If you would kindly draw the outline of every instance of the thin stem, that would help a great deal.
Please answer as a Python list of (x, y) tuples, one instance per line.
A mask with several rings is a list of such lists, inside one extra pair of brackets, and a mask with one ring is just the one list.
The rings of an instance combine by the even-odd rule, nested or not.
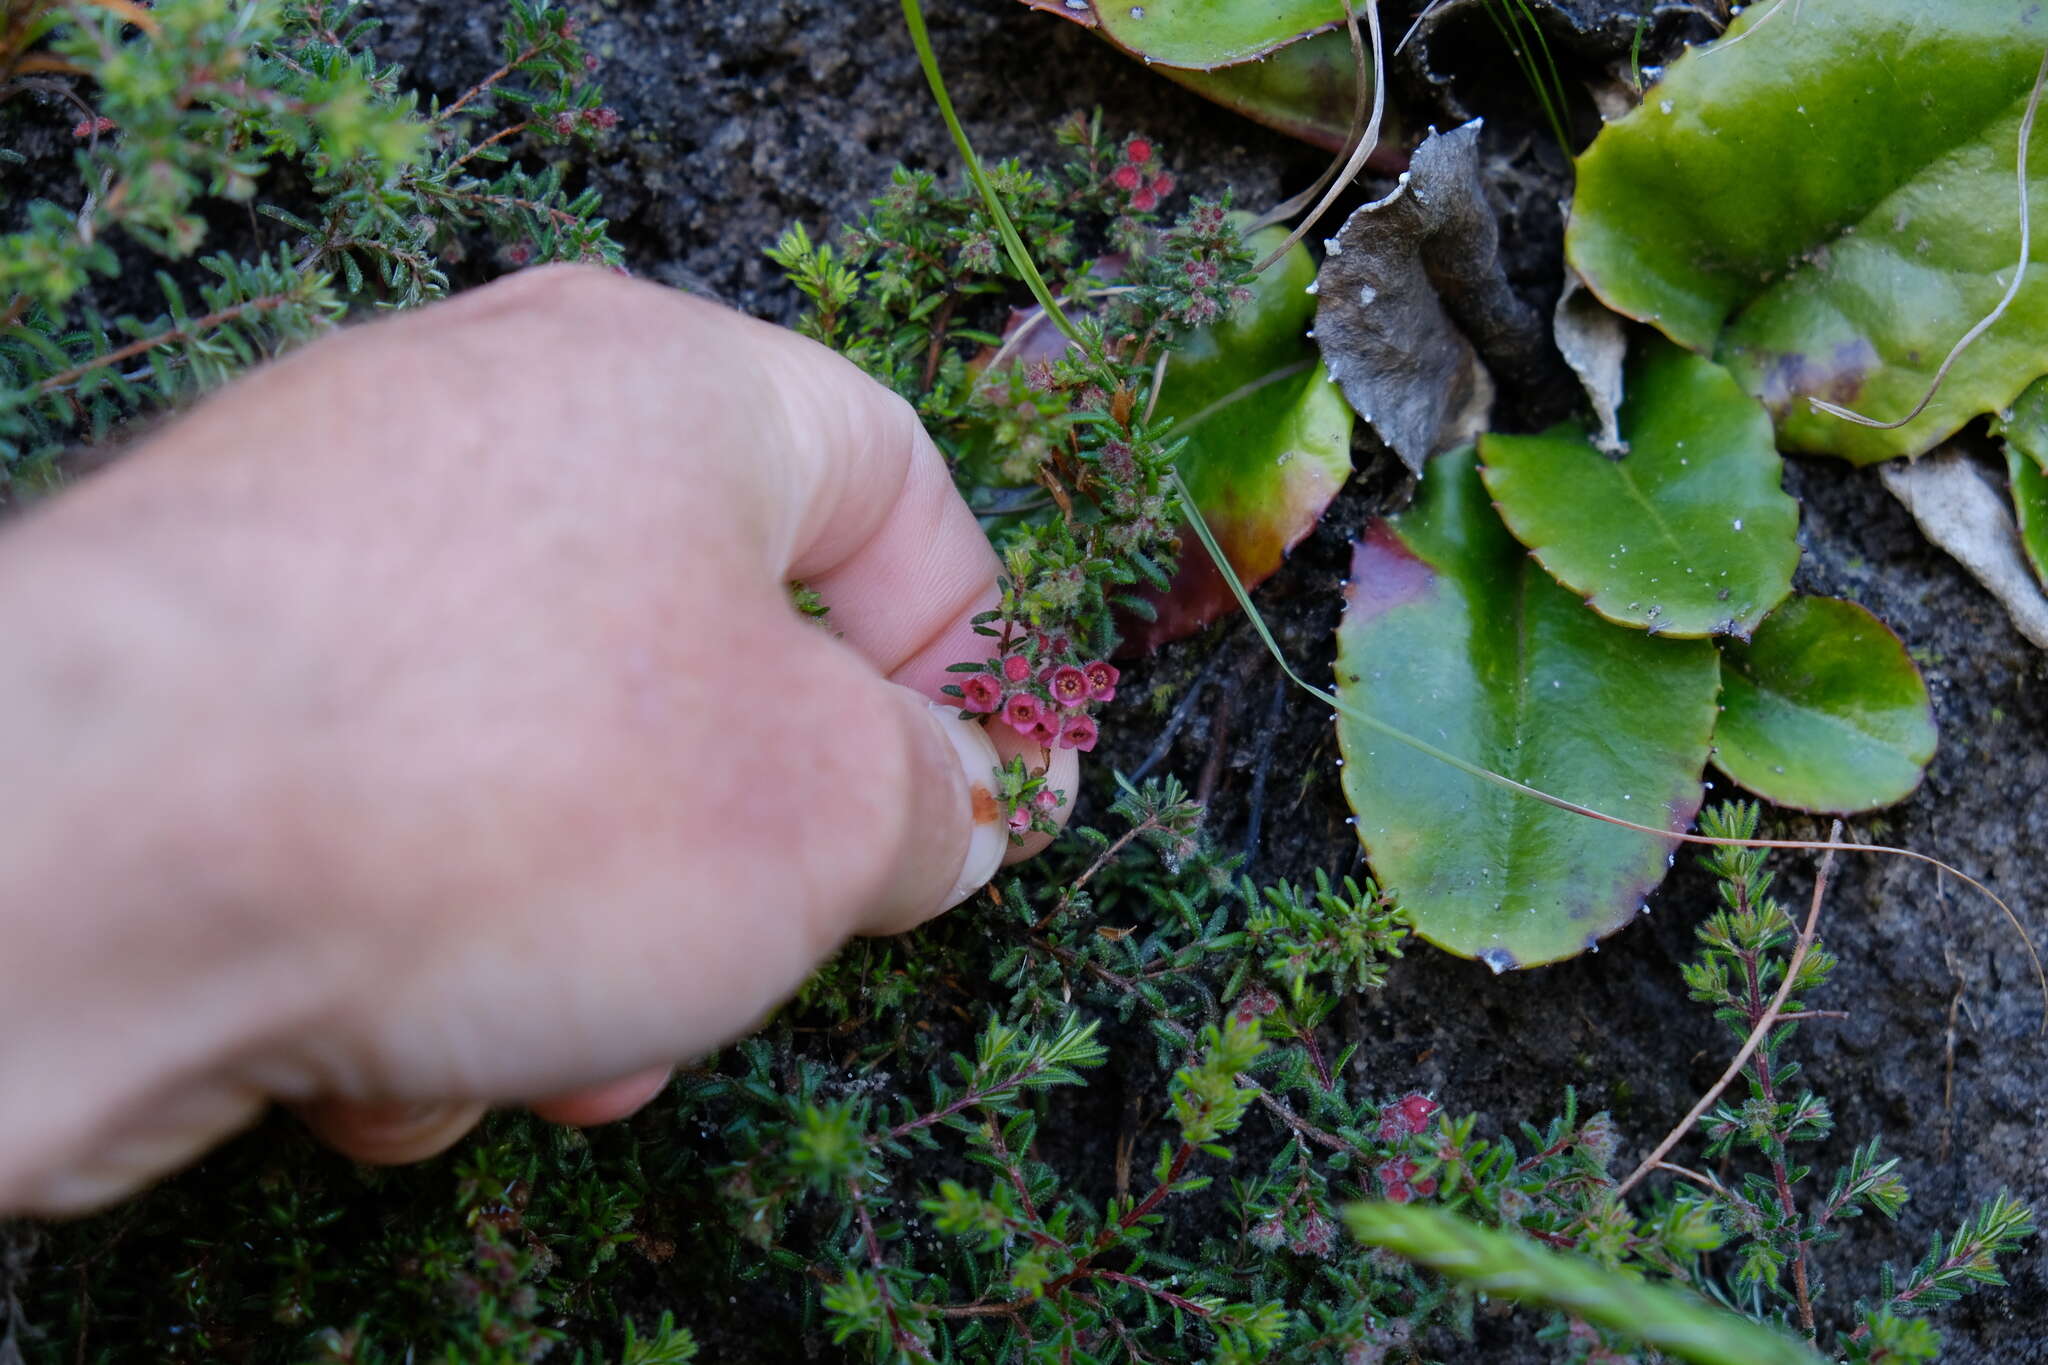
[[(1781, 1021), (1771, 1010), (1784, 999), (1784, 987), (1791, 983), (1791, 967), (1797, 964), (1796, 952), (1778, 996), (1768, 1006), (1762, 998), (1760, 961), (1757, 953), (1744, 952), (1745, 1012), (1753, 1027), (1763, 1026), (1765, 1035)], [(1785, 1158), (1784, 1143), (1772, 1138), (1768, 1151), (1773, 1189), (1785, 1225), (1797, 1227), (1798, 1211)], [(1814, 1330), (1805, 1240), (1797, 1237), (1792, 1267), (1795, 1295), (1802, 1329), (1810, 1336)], [(1763, 1103), (1775, 1109), (1778, 1099), (1774, 1077), (1775, 1059), (1767, 1042), (1759, 1044), (1748, 1068)], [(1742, 909), (1749, 909), (1745, 888)]]
[(1366, 161), (1377, 147), (1385, 102), (1384, 64), (1382, 54), (1382, 37), (1377, 0), (1367, 0), (1367, 15), (1372, 47), (1374, 67), (1373, 111), (1366, 129), (1351, 154), (1342, 171), (1310, 213), (1290, 233), (1284, 242), (1255, 267), (1256, 271), (1262, 273), (1283, 257), (1308, 233), (1362, 170)]
[(1035, 1060), (993, 1085), (971, 1086), (959, 1097), (941, 1108), (915, 1117), (890, 1129), (886, 1134), (887, 1140), (899, 1140), (910, 1133), (932, 1126), (969, 1108), (988, 1102), (991, 1098), (1022, 1085), (1043, 1069), (1043, 1061)]
[[(1009, 337), (1005, 338), (995, 354), (984, 368), (984, 372), (994, 372), (1038, 325), (1051, 315), (1042, 310), (1026, 315)], [(1105, 286), (1087, 291), (1083, 297), (1090, 298), (1101, 298), (1136, 292), (1139, 287), (1134, 285)]]
[(1690, 1132), (1762, 1046), (1770, 1030), (1779, 1022), (1779, 1013), (1789, 997), (1813, 940), (1836, 849), (1833, 841), (1839, 838), (1842, 822), (1836, 821), (1816, 878), (1809, 913), (1776, 993), (1734, 1058), (1715, 1083), (1615, 1190), (1616, 1197), (1626, 1195)]
[(871, 1268), (875, 1274), (875, 1283), (894, 1344), (902, 1351), (927, 1361), (934, 1359), (924, 1345), (901, 1324), (886, 1276), (881, 1244), (868, 1210), (866, 1197), (859, 1180), (849, 1180), (848, 1190), (856, 1213), (864, 1249)]
[(1293, 217), (1314, 202), (1348, 162), (1362, 137), (1371, 108), (1372, 83), (1377, 79), (1368, 58), (1354, 8), (1345, 0), (1346, 29), (1352, 52), (1356, 91), (1352, 119), (1344, 143), (1334, 159), (1308, 188), (1272, 207), (1247, 226), (1246, 236)]
[(526, 119), (501, 129), (497, 132), (473, 145), (447, 167), (448, 172), (452, 173), (485, 149), (513, 137), (532, 126), (533, 120)]
[(516, 196), (489, 194), (441, 189), (421, 185), (444, 199), (496, 207), (522, 208), (545, 216), (558, 224), (574, 224), (580, 221), (574, 214), (545, 203)]
[(1098, 855), (1082, 873), (1066, 886), (1052, 909), (1033, 926), (1034, 931), (1041, 931), (1048, 927), (1070, 908), (1075, 895), (1095, 876), (1114, 861), (1131, 843), (1143, 834), (1164, 828), (1155, 817), (1148, 817), (1121, 835)]
[(1654, 1169), (1673, 1174), (1697, 1184), (1724, 1199), (1733, 1202), (1735, 1198), (1733, 1194), (1710, 1175), (1668, 1162), (1659, 1160), (1655, 1165)]
[(901, 0), (904, 16), (922, 67), (942, 117), (963, 160), (967, 174), (978, 191), (1013, 264), (1043, 310), (1072, 342), (1082, 340), (1074, 324), (1066, 317), (1037, 268), (969, 140), (947, 92), (927, 30), (920, 0)]
[(515, 57), (466, 91), (452, 104), (438, 112), (432, 121), (439, 123), (451, 118), (476, 99), (484, 95), (521, 65), (538, 54), (542, 45), (538, 43), (529, 46)]
[(274, 294), (251, 300), (211, 313), (160, 333), (140, 338), (42, 380), (36, 385), (38, 393), (49, 393), (63, 389), (89, 373), (162, 347), (191, 340), (250, 313), (274, 310), (291, 302), (290, 295)]
[[(1079, 968), (1126, 995), (1135, 996), (1157, 1023), (1183, 1045), (1192, 1047), (1195, 1041), (1193, 1033), (1138, 994), (1137, 981), (1083, 957), (1078, 953), (1034, 934), (1029, 940), (1032, 946), (1070, 967)], [(1333, 1151), (1343, 1152), (1360, 1161), (1366, 1155), (1357, 1145), (1300, 1117), (1284, 1102), (1248, 1073), (1239, 1073), (1232, 1078), (1238, 1086), (1255, 1092), (1256, 1100), (1298, 1136)]]
[(1129, 1285), (1155, 1297), (1177, 1309), (1204, 1318), (1212, 1316), (1214, 1311), (1186, 1298), (1134, 1276), (1121, 1272), (1104, 1270), (1094, 1272), (1094, 1277), (1111, 1282)]

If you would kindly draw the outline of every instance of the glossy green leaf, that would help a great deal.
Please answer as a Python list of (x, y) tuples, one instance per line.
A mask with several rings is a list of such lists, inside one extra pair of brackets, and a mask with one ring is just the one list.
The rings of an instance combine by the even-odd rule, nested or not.
[[(1190, 22), (1186, 16), (1213, 6), (1182, 4), (1140, 6), (1145, 18), (1133, 18), (1131, 7), (1098, 6), (1064, 0), (1023, 0), (1029, 5), (1086, 26), (1165, 76), (1224, 107), (1271, 128), (1336, 153), (1346, 145), (1359, 100), (1360, 63), (1344, 26), (1342, 4), (1217, 5), (1218, 17)], [(1406, 168), (1405, 135), (1399, 114), (1390, 107), (1384, 113), (1377, 149), (1367, 157), (1366, 167), (1391, 175)], [(1150, 24), (1162, 11), (1169, 24)]]
[(1748, 644), (1730, 643), (1723, 650), (1723, 713), (1714, 735), (1715, 765), (1736, 782), (1777, 805), (1821, 813), (1848, 814), (1894, 804), (1915, 790), (1936, 747), (1937, 733), (1926, 685), (1896, 634), (1860, 605), (1835, 598), (1794, 596), (1772, 613)]
[(2007, 455), (2009, 478), (2016, 522), (2024, 552), (2033, 570), (2044, 586), (2048, 586), (2048, 474), (2038, 464), (2015, 448), (2008, 446)]
[(2004, 437), (2010, 448), (2015, 448), (2026, 454), (2044, 474), (2048, 474), (2048, 376), (2028, 386), (2006, 411), (2000, 414), (1993, 424), (1994, 433)]
[(2031, 384), (1993, 424), (1994, 431), (2005, 439), (2011, 497), (2022, 548), (2037, 578), (2048, 587), (2048, 377)]
[(1492, 1295), (1553, 1308), (1642, 1342), (1667, 1356), (1702, 1365), (1821, 1365), (1821, 1359), (1795, 1340), (1683, 1291), (1649, 1284), (1579, 1257), (1545, 1249), (1529, 1238), (1481, 1226), (1450, 1213), (1428, 1206), (1365, 1203), (1348, 1206), (1343, 1214), (1354, 1237)]
[[(1159, 66), (1161, 74), (1221, 105), (1265, 125), (1335, 153), (1344, 148), (1358, 103), (1358, 66), (1347, 32), (1336, 28), (1283, 47), (1258, 60), (1207, 70)], [(1388, 150), (1404, 141), (1397, 115), (1390, 108), (1383, 117), (1379, 151), (1367, 164), (1374, 169), (1399, 171), (1401, 158)]]
[[(1641, 823), (1682, 832), (1696, 814), (1715, 711), (1718, 657), (1707, 641), (1660, 639), (1604, 621), (1551, 579), (1509, 535), (1492, 509), (1468, 447), (1430, 462), (1417, 506), (1394, 522), (1376, 521), (1356, 544), (1339, 638), (1336, 690), (1350, 706), (1474, 763), (1548, 792)], [(1567, 958), (1628, 922), (1667, 870), (1675, 842), (1565, 812), (1424, 758), (1353, 721), (1342, 720), (1343, 785), (1376, 877), (1395, 891), (1421, 936), (1456, 954), (1480, 958), (1497, 971)]]
[[(1977, 414), (2001, 408), (2048, 365), (2048, 232), (2033, 233), (2033, 263), (2009, 313), (1961, 353), (1926, 411), (1899, 430), (1868, 429), (1813, 410), (1804, 399), (1817, 396), (1886, 422), (1904, 416), (1921, 399), (1953, 345), (1995, 306), (2011, 281), (2019, 250), (2018, 129), (2048, 37), (2048, 13), (2031, 0), (1835, 0), (1802, 4), (1753, 4), (1718, 45), (1685, 54), (1632, 114), (1607, 126), (1580, 160), (1566, 254), (1608, 304), (1721, 361), (1772, 409), (1784, 449), (1835, 453), (1862, 464), (1925, 451)], [(2030, 173), (2048, 172), (2048, 136), (2032, 139)], [(2048, 198), (2036, 193), (2032, 215), (2040, 227)]]
[[(1305, 291), (1316, 275), (1308, 249), (1298, 244), (1253, 284), (1253, 297), (1220, 323), (1193, 334), (1175, 352), (1163, 383), (1156, 415), (1176, 418), (1171, 435), (1187, 438), (1176, 465), (1243, 583), (1255, 585), (1278, 569), (1289, 551), (1310, 532), (1349, 474), (1352, 413), (1341, 392), (1327, 377), (1306, 334), (1316, 301)], [(1198, 629), (1230, 608), (1235, 600), (1204, 549), (1190, 537), (1184, 539), (1180, 567), (1167, 594), (1147, 594), (1159, 613), (1153, 622), (1130, 621), (1123, 632), (1133, 648), (1148, 649)], [(1283, 228), (1269, 228), (1248, 239), (1255, 254), (1269, 253), (1287, 236)]]
[(1782, 467), (1767, 414), (1722, 368), (1652, 335), (1640, 338), (1630, 363), (1619, 420), (1629, 453), (1616, 460), (1601, 453), (1586, 430), (1568, 425), (1537, 436), (1486, 435), (1479, 440), (1484, 479), (1509, 529), (1558, 580), (1610, 621), (1687, 638), (1726, 633), (1746, 637), (1789, 592), (1798, 555), (1798, 505), (1781, 488)]
[(1146, 61), (1173, 67), (1206, 69), (1252, 60), (1316, 31), (1344, 25), (1343, 0), (1152, 0), (1134, 4), (1126, 0), (1024, 0), (1028, 5), (1094, 28), (1115, 45)]

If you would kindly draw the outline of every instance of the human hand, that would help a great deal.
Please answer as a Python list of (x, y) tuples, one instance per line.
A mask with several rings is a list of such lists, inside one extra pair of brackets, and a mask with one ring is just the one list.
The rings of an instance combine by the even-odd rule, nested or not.
[[(88, 1209), (186, 1161), (281, 1098), (341, 1150), (368, 1160), (412, 1160), (455, 1142), (488, 1103), (525, 1102), (557, 1121), (592, 1123), (626, 1114), (658, 1090), (671, 1062), (743, 1035), (850, 934), (904, 931), (955, 902), (1044, 838), (1013, 846), (987, 794), (991, 769), (1024, 743), (929, 706), (952, 663), (990, 653), (968, 620), (996, 606), (996, 560), (909, 407), (812, 342), (677, 293), (598, 272), (550, 269), (321, 342), (240, 382), (0, 537), (0, 1153), (0, 1212)], [(791, 611), (784, 586), (798, 577), (822, 594), (840, 640)], [(1031, 747), (1026, 759), (1071, 792), (1075, 756)]]

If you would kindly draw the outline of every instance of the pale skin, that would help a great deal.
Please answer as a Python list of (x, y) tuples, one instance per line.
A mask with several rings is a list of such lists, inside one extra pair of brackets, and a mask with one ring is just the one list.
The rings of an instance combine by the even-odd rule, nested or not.
[[(932, 707), (950, 664), (990, 652), (969, 619), (995, 606), (997, 562), (909, 408), (820, 346), (709, 304), (599, 271), (556, 269), (525, 273), (449, 303), (328, 338), (237, 383), (0, 533), (0, 1215), (79, 1213), (178, 1167), (282, 1100), (343, 1153), (369, 1161), (418, 1160), (459, 1140), (489, 1104), (526, 1104), (547, 1119), (587, 1125), (627, 1115), (658, 1092), (673, 1065), (745, 1034), (849, 935), (904, 931), (957, 902), (1045, 837), (1014, 845), (977, 793), (998, 757), (1019, 753), (1071, 793), (1077, 763)], [(822, 594), (840, 639), (797, 616), (785, 598), (792, 577)]]

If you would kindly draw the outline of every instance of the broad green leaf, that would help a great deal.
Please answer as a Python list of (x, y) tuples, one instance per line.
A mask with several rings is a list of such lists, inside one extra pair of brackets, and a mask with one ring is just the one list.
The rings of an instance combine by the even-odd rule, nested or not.
[(1148, 0), (1024, 0), (1029, 5), (1095, 28), (1115, 45), (1148, 62), (1182, 68), (1206, 69), (1252, 60), (1311, 33), (1344, 24), (1343, 0)]
[[(1417, 505), (1395, 522), (1378, 521), (1356, 545), (1338, 642), (1337, 691), (1350, 706), (1467, 760), (1557, 796), (1648, 825), (1682, 832), (1695, 816), (1716, 708), (1718, 659), (1710, 642), (1655, 638), (1605, 621), (1552, 581), (1501, 526), (1466, 447), (1430, 462)], [(1665, 874), (1675, 842), (1567, 813), (1425, 758), (1353, 721), (1339, 720), (1343, 784), (1376, 877), (1396, 893), (1421, 936), (1456, 954), (1480, 958), (1497, 971), (1572, 957), (1629, 921)]]
[(1343, 1214), (1354, 1237), (1487, 1293), (1554, 1308), (1644, 1343), (1669, 1356), (1701, 1365), (1821, 1365), (1821, 1359), (1795, 1340), (1688, 1293), (1646, 1283), (1582, 1258), (1550, 1250), (1523, 1236), (1487, 1228), (1435, 1208), (1379, 1202), (1349, 1205)]
[[(1817, 396), (1887, 422), (1913, 409), (1954, 344), (1993, 308), (2011, 281), (2019, 250), (2018, 129), (2048, 37), (2048, 13), (2031, 0), (1837, 0), (1752, 5), (1718, 45), (1685, 54), (1632, 114), (1607, 126), (1580, 160), (1566, 254), (1602, 300), (1722, 363), (1773, 411), (1783, 448), (1837, 454), (1861, 464), (1924, 452), (1977, 414), (2001, 408), (2048, 365), (2048, 232), (2034, 232), (2033, 265), (2009, 312), (1961, 354), (1926, 411), (1899, 430), (1871, 430), (1813, 410), (1804, 399)], [(2048, 172), (2048, 135), (2032, 139), (2030, 174)], [(2036, 226), (2048, 215), (2048, 196), (2034, 197)]]
[[(1358, 67), (1348, 35), (1341, 27), (1283, 47), (1258, 60), (1209, 70), (1159, 66), (1161, 74), (1221, 105), (1269, 127), (1335, 153), (1344, 148), (1358, 103)], [(1390, 174), (1402, 169), (1401, 158), (1390, 150), (1405, 141), (1399, 116), (1391, 107), (1383, 115), (1379, 150), (1366, 165)]]
[[(1345, 28), (1341, 0), (1294, 0), (1248, 5), (1228, 0), (1170, 0), (1166, 5), (1093, 5), (1081, 0), (1023, 0), (1028, 5), (1081, 24), (1174, 81), (1243, 116), (1335, 153), (1345, 146), (1358, 104), (1359, 63)], [(1405, 136), (1399, 114), (1389, 107), (1383, 118), (1378, 149), (1367, 158), (1367, 167), (1392, 175), (1405, 168)]]
[[(1306, 291), (1316, 272), (1308, 249), (1298, 244), (1253, 284), (1253, 297), (1221, 322), (1191, 335), (1174, 354), (1161, 389), (1157, 415), (1175, 417), (1172, 435), (1186, 438), (1177, 467), (1241, 579), (1248, 587), (1267, 578), (1315, 524), (1350, 473), (1351, 408), (1319, 364), (1316, 349), (1306, 336), (1316, 301)], [(1159, 612), (1155, 622), (1130, 621), (1124, 632), (1132, 646), (1145, 650), (1200, 628), (1234, 605), (1234, 598), (1203, 548), (1190, 537), (1184, 540), (1180, 567), (1167, 594), (1147, 594)], [(1249, 239), (1255, 254), (1269, 253), (1286, 237), (1285, 229), (1271, 227)]]
[(1938, 738), (1925, 682), (1898, 638), (1878, 619), (1856, 603), (1833, 598), (1793, 596), (1768, 617), (1748, 644), (1731, 642), (1722, 648), (1723, 712), (1714, 734), (1715, 765), (1740, 785), (1778, 805), (1819, 813), (1848, 814), (1894, 804), (1917, 788)]
[(1615, 460), (1601, 453), (1584, 430), (1568, 425), (1537, 436), (1486, 435), (1480, 439), (1483, 477), (1508, 527), (1552, 575), (1604, 617), (1621, 624), (1684, 637), (1724, 634), (1746, 637), (1789, 592), (1798, 555), (1798, 505), (1781, 488), (1782, 467), (1767, 414), (1720, 367), (1652, 335), (1640, 339), (1629, 368), (1620, 418), (1629, 453)]

